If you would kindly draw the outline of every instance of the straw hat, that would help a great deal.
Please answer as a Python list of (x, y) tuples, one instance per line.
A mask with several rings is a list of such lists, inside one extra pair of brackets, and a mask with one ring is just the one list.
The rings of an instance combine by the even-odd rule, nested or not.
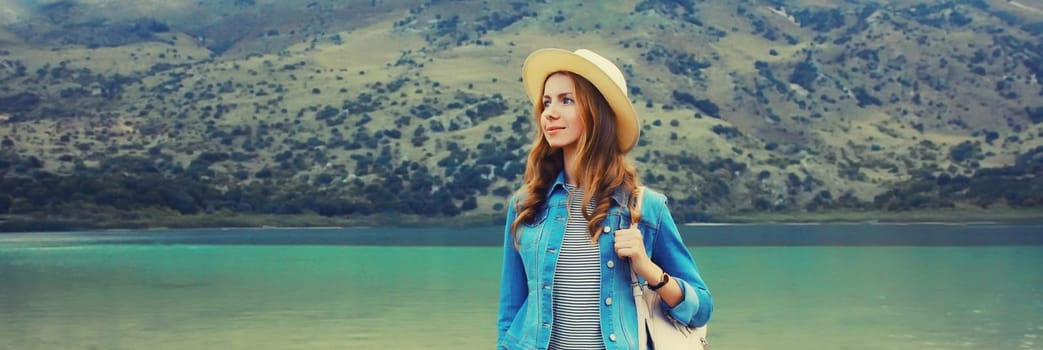
[(580, 49), (573, 52), (554, 48), (536, 50), (524, 61), (522, 76), (526, 93), (535, 107), (542, 103), (544, 85), (547, 77), (553, 73), (561, 71), (568, 71), (583, 77), (592, 83), (604, 96), (615, 115), (618, 132), (617, 137), (620, 150), (625, 153), (636, 145), (639, 135), (639, 125), (636, 111), (629, 98), (625, 79), (620, 69), (607, 59), (587, 49)]

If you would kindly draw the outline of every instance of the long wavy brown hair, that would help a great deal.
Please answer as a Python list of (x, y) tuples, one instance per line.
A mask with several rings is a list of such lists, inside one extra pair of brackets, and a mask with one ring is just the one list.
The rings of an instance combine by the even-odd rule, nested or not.
[[(632, 194), (640, 186), (635, 168), (626, 160), (625, 153), (620, 150), (617, 138), (617, 126), (614, 113), (601, 93), (585, 78), (570, 72), (557, 72), (552, 74), (566, 74), (573, 79), (576, 99), (585, 130), (577, 141), (577, 151), (574, 167), (578, 170), (577, 185), (584, 189), (581, 203), (589, 203), (593, 200), (595, 204), (593, 211), (588, 211), (588, 205), (581, 206), (592, 242), (596, 242), (602, 232), (600, 225), (607, 215), (611, 205), (611, 195), (618, 189)], [(533, 223), (538, 212), (546, 203), (547, 191), (564, 167), (563, 149), (552, 148), (547, 141), (540, 123), (544, 109), (541, 102), (535, 106), (534, 113), (537, 131), (528, 157), (523, 186), (520, 190), (516, 209), (518, 213), (510, 228), (517, 245), (519, 237), (517, 228), (523, 223)], [(635, 203), (631, 199), (628, 207), (633, 208)]]

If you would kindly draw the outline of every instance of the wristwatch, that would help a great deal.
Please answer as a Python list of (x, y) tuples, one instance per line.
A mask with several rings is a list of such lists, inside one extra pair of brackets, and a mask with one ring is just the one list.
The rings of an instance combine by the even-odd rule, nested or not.
[(650, 290), (655, 291), (661, 288), (667, 284), (669, 280), (669, 276), (664, 270), (661, 280), (658, 284), (655, 285), (647, 284), (647, 280), (646, 282), (647, 286)]

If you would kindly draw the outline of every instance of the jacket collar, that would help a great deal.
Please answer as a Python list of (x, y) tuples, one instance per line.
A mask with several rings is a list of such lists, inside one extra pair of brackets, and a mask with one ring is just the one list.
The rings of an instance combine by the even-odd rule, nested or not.
[[(553, 184), (547, 190), (545, 198), (550, 198), (551, 194), (553, 194), (556, 189), (560, 187), (563, 191), (566, 183), (565, 174), (564, 169), (558, 173), (558, 174)], [(628, 200), (631, 194), (624, 192), (621, 187), (614, 190), (614, 191), (611, 197), (616, 203), (616, 205), (623, 206)]]

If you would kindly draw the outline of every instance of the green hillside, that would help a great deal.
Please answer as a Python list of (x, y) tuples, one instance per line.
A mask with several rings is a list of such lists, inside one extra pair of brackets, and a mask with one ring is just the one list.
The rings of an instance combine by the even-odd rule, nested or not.
[(527, 54), (540, 47), (588, 48), (611, 57), (623, 68), (642, 121), (641, 141), (631, 155), (647, 185), (667, 193), (676, 217), (688, 221), (710, 221), (775, 213), (819, 219), (826, 213), (939, 213), (953, 209), (1015, 212), (1038, 218), (1043, 196), (1043, 1), (749, 1), (531, 2), (429, 1), (417, 6), (390, 1), (148, 1), (56, 1), (36, 7), (15, 7), (0, 23), (0, 222), (27, 228), (25, 222), (52, 223), (43, 227), (100, 226), (287, 224), (287, 214), (296, 214), (300, 225), (435, 222), (461, 223), (494, 221), (519, 183), (533, 130), (531, 112), (520, 83), (520, 67)]

